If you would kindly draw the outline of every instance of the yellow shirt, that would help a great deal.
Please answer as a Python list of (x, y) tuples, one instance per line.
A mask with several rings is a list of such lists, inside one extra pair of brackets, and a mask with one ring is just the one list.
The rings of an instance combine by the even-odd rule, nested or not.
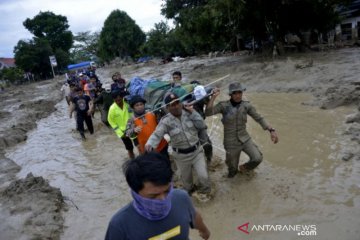
[(120, 108), (115, 102), (110, 106), (108, 114), (108, 118), (107, 118), (110, 125), (117, 135), (120, 138), (124, 136), (128, 120), (129, 119), (131, 118), (132, 114), (133, 113), (129, 112), (129, 107), (127, 103), (123, 100), (123, 109)]

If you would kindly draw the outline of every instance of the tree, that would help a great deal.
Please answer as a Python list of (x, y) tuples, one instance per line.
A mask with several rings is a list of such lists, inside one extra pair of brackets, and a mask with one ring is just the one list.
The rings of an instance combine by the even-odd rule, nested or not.
[(173, 19), (179, 36), (186, 50), (189, 54), (193, 53), (194, 54), (205, 51), (228, 50), (232, 49), (236, 42), (237, 27), (239, 24), (243, 2), (238, 0), (185, 0), (183, 1), (167, 0), (161, 11), (166, 18)]
[(333, 29), (338, 21), (338, 14), (335, 10), (339, 4), (347, 4), (350, 0), (253, 0), (249, 1), (241, 0), (163, 0), (166, 2), (162, 6), (161, 13), (168, 19), (173, 19), (175, 24), (175, 30), (180, 33), (180, 39), (188, 52), (193, 48), (195, 52), (228, 49), (234, 49), (236, 40), (240, 35), (244, 38), (248, 37), (254, 38), (258, 41), (267, 40), (271, 37), (276, 40), (282, 40), (284, 35), (289, 32), (296, 33), (303, 31), (316, 30), (323, 33)]
[[(16, 67), (12, 68), (5, 68), (1, 70), (0, 71), (0, 79), (6, 80), (10, 82), (10, 83), (14, 83), (18, 80), (23, 78), (24, 74), (24, 72), (19, 68)], [(2, 83), (0, 86), (3, 87)]]
[(180, 40), (179, 40), (176, 32), (170, 29), (166, 22), (160, 21), (162, 22), (154, 24), (154, 29), (151, 29), (147, 34), (147, 39), (146, 43), (142, 47), (142, 53), (148, 55), (159, 57), (165, 57), (177, 55), (185, 55), (185, 50)]
[(114, 10), (105, 21), (104, 26), (100, 34), (98, 55), (105, 61), (109, 61), (117, 57), (134, 56), (139, 53), (139, 49), (141, 45), (145, 42), (146, 38), (145, 34), (135, 22), (135, 21), (130, 18), (127, 13), (119, 10)]
[(34, 36), (32, 40), (20, 40), (14, 48), (15, 58), (16, 64), (25, 71), (29, 71), (42, 78), (46, 78), (50, 76), (51, 68), (48, 56), (55, 55), (58, 63), (58, 69), (63, 69), (70, 62), (69, 51), (72, 45), (73, 39), (72, 33), (68, 30), (69, 26), (66, 17), (49, 12), (41, 12), (32, 19), (27, 18), (23, 24)]
[(32, 19), (27, 18), (23, 24), (35, 37), (43, 39), (47, 39), (52, 49), (61, 49), (67, 53), (72, 46), (73, 42), (73, 37), (72, 33), (68, 29), (69, 27), (68, 22), (66, 17), (61, 15), (56, 15), (53, 13), (48, 11), (46, 12), (41, 12)]
[(88, 60), (93, 58), (96, 56), (98, 49), (98, 45), (100, 33), (98, 32), (92, 33), (89, 31), (85, 31), (87, 32), (81, 32), (77, 33), (74, 37), (74, 42), (75, 42), (71, 50), (71, 58), (72, 62), (78, 62)]
[(47, 40), (39, 38), (34, 38), (33, 40), (27, 41), (20, 40), (14, 50), (15, 56), (16, 65), (22, 69), (26, 72), (31, 72), (42, 78), (50, 77), (51, 67), (49, 60), (49, 56), (54, 55), (51, 47)]

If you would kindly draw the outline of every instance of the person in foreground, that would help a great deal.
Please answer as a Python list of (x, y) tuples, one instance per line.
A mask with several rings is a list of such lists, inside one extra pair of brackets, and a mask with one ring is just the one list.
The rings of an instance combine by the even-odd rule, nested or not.
[[(229, 85), (229, 93), (230, 99), (226, 101), (221, 101), (214, 106), (214, 101), (220, 93), (220, 89), (214, 89), (214, 94), (207, 104), (205, 112), (206, 116), (214, 115), (220, 113), (222, 114), (222, 121), (224, 128), (224, 147), (226, 151), (226, 163), (228, 167), (228, 177), (231, 178), (235, 176), (238, 172), (243, 173), (249, 172), (255, 168), (261, 163), (263, 156), (257, 146), (252, 140), (246, 129), (247, 119), (247, 115), (251, 116), (263, 129), (269, 131), (272, 142), (276, 144), (279, 140), (278, 136), (274, 128), (271, 127), (260, 114), (258, 114), (254, 106), (249, 101), (243, 100), (243, 93), (246, 89), (238, 82), (234, 82)], [(248, 162), (239, 166), (240, 155), (243, 150), (250, 158)]]
[(189, 196), (185, 191), (177, 189), (173, 189), (172, 179), (173, 173), (168, 159), (159, 153), (152, 152), (147, 154), (139, 156), (132, 160), (125, 162), (123, 166), (123, 171), (127, 182), (131, 189), (131, 194), (134, 200), (118, 211), (112, 218), (110, 222), (106, 233), (105, 240), (165, 239), (177, 239), (185, 240), (189, 239), (189, 228), (194, 228), (198, 230), (200, 235), (203, 239), (209, 239), (210, 232), (204, 223), (200, 214), (194, 207)]

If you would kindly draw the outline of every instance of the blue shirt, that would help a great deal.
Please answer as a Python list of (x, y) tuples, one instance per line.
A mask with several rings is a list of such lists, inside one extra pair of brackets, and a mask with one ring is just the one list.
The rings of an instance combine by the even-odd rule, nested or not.
[(194, 228), (195, 214), (195, 210), (190, 198), (186, 192), (182, 190), (174, 189), (171, 201), (172, 201), (172, 207), (168, 216), (161, 220), (155, 221), (149, 220), (137, 213), (135, 209), (131, 203), (119, 210), (112, 218), (110, 222), (106, 233), (105, 240), (148, 240), (164, 239), (185, 240), (189, 240), (189, 227)]

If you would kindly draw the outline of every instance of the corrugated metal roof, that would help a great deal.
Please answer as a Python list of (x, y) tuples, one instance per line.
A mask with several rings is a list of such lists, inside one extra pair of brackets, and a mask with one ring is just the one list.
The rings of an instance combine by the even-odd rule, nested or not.
[(0, 58), (0, 62), (7, 67), (13, 67), (17, 66), (15, 64), (15, 59), (13, 58)]

